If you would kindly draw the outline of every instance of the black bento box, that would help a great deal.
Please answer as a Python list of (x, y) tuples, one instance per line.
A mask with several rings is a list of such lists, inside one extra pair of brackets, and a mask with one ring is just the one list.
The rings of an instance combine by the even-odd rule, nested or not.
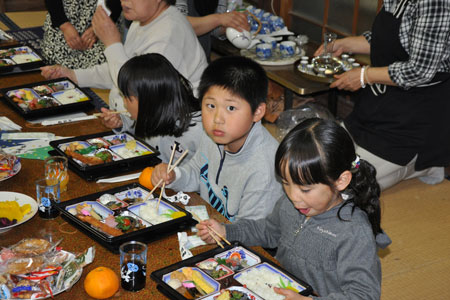
[(0, 75), (5, 75), (19, 73), (34, 70), (44, 65), (44, 59), (38, 54), (36, 50), (29, 46), (19, 45), (14, 46), (6, 46), (0, 47)]
[(58, 114), (66, 112), (71, 112), (93, 107), (93, 100), (77, 86), (74, 82), (67, 78), (56, 79), (32, 83), (24, 85), (5, 88), (0, 89), (0, 92), (5, 100), (21, 115), (27, 119), (35, 118)]
[[(84, 179), (90, 181), (121, 174), (131, 171), (141, 169), (148, 166), (153, 166), (162, 162), (157, 156), (161, 153), (143, 141), (137, 138), (131, 133), (116, 134), (111, 131), (87, 135), (79, 136), (71, 138), (52, 141), (49, 144), (56, 150), (49, 152), (52, 154), (64, 156), (68, 158), (69, 168)], [(87, 156), (93, 156), (100, 152), (108, 152), (111, 156), (113, 160), (105, 163), (94, 165), (87, 165), (67, 154), (65, 151), (69, 145), (80, 145), (81, 149), (89, 148), (102, 143), (107, 147), (102, 149), (99, 145), (97, 150), (93, 150), (91, 154), (87, 154)], [(136, 156), (132, 157), (126, 157), (122, 152), (128, 153), (127, 143), (133, 140), (135, 141)]]
[[(157, 283), (157, 288), (166, 296), (171, 299), (180, 300), (193, 299), (211, 300), (218, 296), (221, 290), (227, 289), (231, 291), (239, 291), (247, 295), (246, 299), (261, 300), (270, 300), (270, 298), (264, 298), (263, 294), (258, 294), (257, 289), (248, 284), (239, 282), (239, 280), (244, 282), (244, 276), (250, 277), (249, 272), (257, 272), (261, 275), (266, 272), (278, 279), (277, 284), (288, 286), (295, 289), (302, 295), (306, 296), (310, 295), (313, 291), (312, 287), (307, 283), (299, 279), (281, 267), (275, 264), (257, 252), (248, 248), (239, 242), (234, 242), (223, 248), (218, 247), (187, 259), (155, 271), (151, 273), (151, 279)], [(189, 298), (184, 296), (178, 291), (169, 285), (172, 274), (186, 267), (188, 267), (199, 272), (205, 282), (207, 282), (214, 291), (201, 296), (189, 294)], [(239, 266), (239, 261), (245, 260), (245, 265)], [(214, 266), (212, 263), (217, 262), (220, 258), (221, 262)], [(216, 272), (220, 269), (221, 273)]]
[[(121, 244), (128, 241), (140, 241), (146, 243), (157, 240), (181, 230), (186, 230), (196, 223), (189, 212), (178, 206), (162, 198), (159, 204), (159, 213), (168, 212), (169, 210), (184, 213), (184, 216), (171, 219), (167, 217), (168, 220), (158, 224), (148, 219), (143, 218), (140, 214), (140, 206), (150, 202), (155, 206), (158, 200), (158, 195), (154, 193), (155, 198), (151, 198), (145, 202), (137, 202), (133, 203), (128, 200), (139, 199), (144, 200), (150, 191), (137, 183), (133, 183), (122, 186), (59, 203), (56, 206), (61, 213), (62, 217), (74, 225), (84, 233), (112, 252), (117, 254)], [(103, 216), (111, 213), (115, 216), (131, 216), (143, 222), (147, 227), (134, 231), (124, 233), (118, 236), (111, 236), (83, 221), (70, 212), (81, 204), (89, 204), (95, 210), (98, 215)], [(106, 194), (113, 195), (119, 203), (125, 203), (123, 206), (112, 204), (115, 201), (103, 200)]]

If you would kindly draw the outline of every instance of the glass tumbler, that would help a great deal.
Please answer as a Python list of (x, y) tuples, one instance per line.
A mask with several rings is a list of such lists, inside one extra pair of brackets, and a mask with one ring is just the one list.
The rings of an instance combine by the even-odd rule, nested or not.
[(120, 255), (121, 283), (122, 288), (128, 291), (138, 291), (145, 287), (146, 279), (147, 248), (147, 246), (143, 243), (135, 241), (131, 241), (123, 244), (119, 247)]
[(44, 163), (45, 171), (45, 177), (47, 180), (47, 184), (51, 185), (59, 182), (60, 186), (60, 191), (64, 193), (67, 189), (67, 185), (69, 180), (68, 167), (68, 161), (66, 157), (62, 156), (51, 156), (46, 158)]
[(60, 187), (59, 182), (52, 184), (48, 184), (47, 179), (40, 179), (35, 182), (36, 187), (36, 191), (38, 206), (38, 212), (40, 217), (46, 219), (51, 219), (55, 218), (60, 214), (55, 204), (60, 202)]

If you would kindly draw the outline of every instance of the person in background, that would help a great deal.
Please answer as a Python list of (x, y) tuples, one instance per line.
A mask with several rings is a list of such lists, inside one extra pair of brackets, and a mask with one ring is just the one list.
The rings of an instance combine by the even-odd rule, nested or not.
[(232, 224), (223, 225), (214, 219), (206, 220), (198, 224), (198, 236), (210, 244), (215, 242), (208, 233), (208, 225), (229, 240), (244, 242), (247, 246), (260, 245), (264, 247), (278, 246), (276, 258), (286, 270), (310, 284), (320, 297), (304, 297), (289, 289), (274, 288), (275, 292), (284, 296), (288, 299), (314, 299), (379, 300), (381, 291), (381, 267), (377, 252), (377, 247), (387, 247), (391, 242), (380, 226), (380, 189), (376, 179), (376, 171), (370, 163), (361, 159), (356, 155), (353, 142), (347, 131), (334, 121), (312, 118), (301, 122), (289, 132), (280, 144), (275, 156), (275, 171), (282, 181), (285, 194), (277, 202), (273, 211), (268, 217), (258, 220), (240, 220)]
[[(373, 24), (372, 31), (361, 35), (336, 40), (334, 46), (334, 55), (338, 56), (344, 52), (370, 54), (371, 67), (357, 68), (336, 76), (336, 80), (329, 87), (353, 91), (357, 91), (354, 109), (344, 122), (345, 126), (357, 144), (357, 153), (374, 165), (377, 170), (377, 178), (381, 187), (385, 189), (403, 180), (416, 177), (428, 184), (437, 184), (444, 180), (444, 167), (450, 165), (450, 103), (447, 96), (450, 89), (450, 1), (436, 0), (411, 1), (407, 0), (384, 0), (383, 5)], [(321, 54), (324, 48), (320, 47), (315, 55)]]
[[(81, 68), (85, 69), (104, 62), (106, 59), (103, 53), (105, 47), (96, 37), (92, 26), (91, 21), (97, 6), (97, 0), (90, 0), (81, 2), (69, 0), (46, 0), (45, 2), (48, 12), (44, 24), (44, 35), (41, 43), (42, 53), (48, 64), (58, 64), (68, 68)], [(121, 6), (119, 0), (109, 0), (105, 3), (111, 11), (111, 18), (113, 22), (117, 22), (121, 13)]]
[(224, 34), (227, 27), (232, 27), (239, 31), (246, 30), (250, 30), (246, 15), (242, 12), (233, 11), (227, 12), (227, 0), (176, 0), (176, 7), (185, 15), (192, 26), (205, 52), (208, 61), (210, 61), (211, 47), (211, 35), (225, 40)]
[[(47, 79), (66, 77), (70, 78), (82, 87), (91, 87), (107, 89), (111, 89), (109, 96), (109, 105), (112, 110), (124, 111), (124, 104), (117, 85), (118, 73), (122, 65), (132, 57), (148, 53), (159, 53), (165, 56), (178, 71), (191, 82), (194, 88), (194, 93), (199, 83), (201, 75), (207, 64), (204, 53), (192, 28), (184, 16), (173, 6), (175, 0), (150, 1), (146, 0), (121, 0), (124, 17), (129, 20), (133, 20), (129, 30), (124, 44), (122, 44), (119, 31), (102, 7), (98, 7), (93, 19), (93, 27), (97, 36), (105, 45), (105, 54), (107, 61), (88, 69), (78, 69), (74, 70), (59, 66), (47, 66), (41, 68), (42, 74)], [(121, 117), (107, 109), (102, 107), (103, 118), (111, 124), (114, 118), (117, 127), (121, 126)]]
[(196, 191), (220, 213), (233, 222), (242, 218), (257, 219), (262, 218), (271, 212), (276, 200), (282, 193), (281, 185), (276, 179), (274, 169), (274, 156), (278, 143), (262, 125), (261, 120), (264, 115), (268, 86), (268, 81), (264, 69), (257, 63), (245, 57), (223, 57), (211, 62), (203, 74), (199, 88), (199, 95), (202, 100), (202, 122), (205, 133), (199, 138), (197, 151), (190, 161), (167, 174), (167, 164), (158, 164), (152, 174), (151, 181), (155, 186), (162, 178), (169, 188), (179, 191)]
[(125, 106), (131, 116), (130, 123), (125, 121), (121, 128), (122, 132), (127, 131), (145, 139), (147, 143), (157, 148), (161, 154), (158, 158), (167, 163), (170, 159), (173, 144), (177, 145), (174, 157), (174, 162), (183, 154), (185, 150), (189, 150), (188, 155), (182, 162), (187, 162), (196, 151), (198, 139), (202, 134), (203, 129), (201, 121), (200, 103), (194, 96), (190, 84), (172, 65), (163, 55), (152, 53), (133, 57), (121, 67), (118, 77), (118, 84), (120, 91), (123, 95)]

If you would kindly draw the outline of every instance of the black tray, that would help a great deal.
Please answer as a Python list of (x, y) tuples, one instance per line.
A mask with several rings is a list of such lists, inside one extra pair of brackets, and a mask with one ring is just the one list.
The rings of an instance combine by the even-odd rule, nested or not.
[[(258, 257), (262, 261), (256, 265), (265, 263), (282, 272), (305, 288), (300, 294), (306, 296), (310, 295), (313, 291), (312, 287), (304, 281), (299, 279), (281, 267), (272, 262), (257, 252), (238, 242), (231, 242), (232, 245), (228, 245), (223, 248), (218, 247), (202, 253), (185, 260), (179, 262), (155, 271), (150, 274), (151, 279), (157, 283), (157, 289), (170, 299), (179, 300), (185, 300), (186, 298), (175, 290), (171, 288), (168, 284), (164, 282), (163, 277), (165, 275), (183, 267), (196, 267), (196, 264), (209, 258), (212, 258), (216, 255), (227, 251), (235, 247), (241, 247)], [(216, 280), (220, 283), (220, 290), (224, 289), (231, 286), (241, 286), (243, 285), (233, 278), (234, 274), (226, 277), (220, 280)], [(239, 273), (246, 270), (246, 269), (236, 272)]]
[(135, 170), (142, 169), (147, 166), (153, 166), (160, 163), (162, 161), (157, 157), (160, 153), (151, 146), (128, 132), (126, 134), (132, 137), (153, 151), (153, 153), (136, 157), (119, 160), (99, 165), (89, 166), (83, 166), (78, 163), (59, 148), (60, 144), (77, 141), (85, 141), (92, 138), (102, 137), (110, 135), (116, 135), (111, 131), (107, 132), (104, 132), (88, 135), (79, 136), (71, 138), (52, 141), (49, 144), (56, 150), (49, 152), (52, 155), (60, 155), (68, 158), (69, 168), (85, 180), (92, 181), (101, 178), (109, 177)]
[[(186, 230), (197, 222), (193, 219), (191, 213), (176, 205), (162, 198), (161, 201), (185, 213), (185, 216), (162, 223), (150, 226), (146, 228), (131, 232), (118, 236), (110, 236), (98, 230), (86, 223), (82, 221), (67, 211), (65, 207), (82, 202), (89, 201), (94, 201), (104, 194), (113, 194), (136, 188), (140, 188), (148, 192), (150, 191), (137, 183), (133, 183), (122, 186), (70, 200), (59, 203), (56, 205), (57, 209), (61, 212), (61, 216), (79, 229), (88, 236), (96, 241), (109, 250), (114, 253), (119, 253), (119, 248), (122, 243), (133, 240), (146, 243), (160, 239), (176, 232)], [(153, 194), (156, 198), (158, 195), (154, 193)]]
[[(5, 88), (0, 89), (0, 92), (3, 96), (7, 103), (11, 106), (21, 115), (26, 119), (30, 119), (59, 114), (66, 112), (71, 112), (84, 109), (93, 108), (93, 101), (91, 97), (87, 94), (71, 80), (67, 78), (59, 78), (56, 79), (38, 82), (33, 83), (24, 85)], [(89, 99), (84, 101), (66, 104), (62, 104), (58, 106), (51, 107), (31, 110), (26, 110), (19, 106), (12, 98), (8, 97), (7, 93), (14, 90), (27, 88), (31, 89), (38, 86), (43, 85), (47, 85), (51, 83), (57, 82), (61, 82), (63, 81), (67, 81), (74, 85), (74, 87), (84, 94)]]
[[(36, 56), (40, 58), (40, 59), (41, 60), (32, 62), (16, 64), (15, 65), (3, 66), (0, 67), (0, 75), (7, 75), (38, 70), (39, 68), (40, 67), (45, 65), (44, 59), (42, 57), (33, 47), (27, 45), (23, 45), (19, 44), (12, 46), (12, 45), (0, 47), (0, 50), (5, 50), (15, 48), (20, 48), (25, 47), (30, 48), (32, 53)], [(10, 59), (9, 55), (8, 57), (4, 58)]]

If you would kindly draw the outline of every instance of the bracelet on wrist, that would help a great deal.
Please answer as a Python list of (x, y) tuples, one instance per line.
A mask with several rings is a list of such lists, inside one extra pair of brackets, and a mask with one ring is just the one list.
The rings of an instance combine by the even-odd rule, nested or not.
[(366, 86), (364, 81), (365, 77), (365, 72), (366, 66), (364, 66), (361, 68), (360, 79), (361, 88), (365, 88)]
[(372, 85), (372, 84), (369, 79), (368, 77), (368, 73), (370, 66), (366, 66), (365, 73), (364, 72), (364, 77), (366, 84)]

